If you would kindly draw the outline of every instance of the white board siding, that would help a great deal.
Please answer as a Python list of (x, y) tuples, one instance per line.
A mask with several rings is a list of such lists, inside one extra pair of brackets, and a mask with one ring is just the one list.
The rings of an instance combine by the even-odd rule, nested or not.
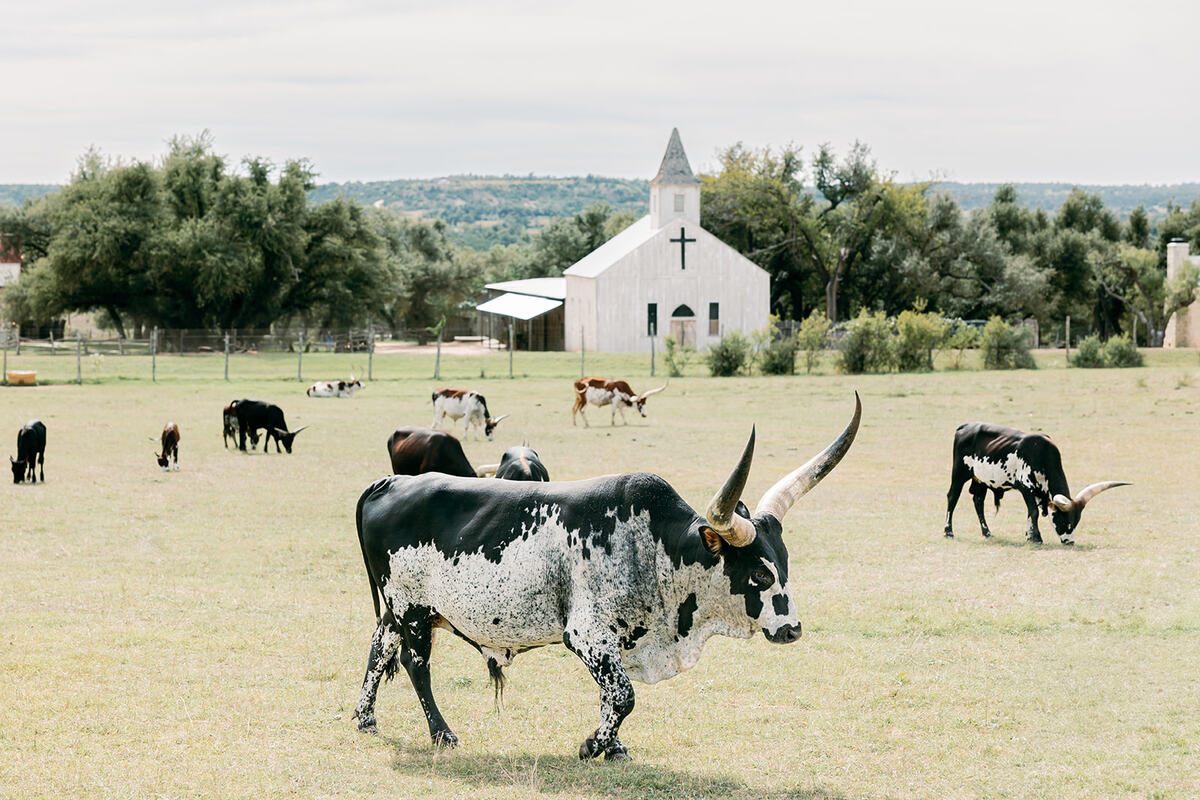
[(668, 241), (679, 236), (680, 220), (663, 227), (641, 245), (621, 257), (593, 278), (567, 276), (566, 348), (578, 351), (579, 330), (582, 325), (588, 350), (596, 349), (603, 352), (648, 352), (647, 303), (658, 304), (658, 334), (656, 346), (661, 352), (664, 338), (670, 334), (671, 312), (679, 305), (688, 305), (694, 313), (697, 348), (706, 350), (721, 337), (708, 334), (708, 303), (719, 303), (721, 334), (736, 330), (748, 334), (767, 325), (769, 310), (769, 274), (696, 224), (683, 224), (687, 237), (697, 239), (687, 244), (686, 270), (680, 268), (680, 243)]

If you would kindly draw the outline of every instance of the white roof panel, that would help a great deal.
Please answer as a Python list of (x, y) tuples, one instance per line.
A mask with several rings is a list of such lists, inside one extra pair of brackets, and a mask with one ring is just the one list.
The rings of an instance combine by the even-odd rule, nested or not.
[(600, 274), (617, 261), (630, 253), (654, 235), (658, 231), (651, 227), (651, 218), (647, 214), (564, 271), (564, 275), (593, 278)]
[(494, 290), (561, 300), (566, 298), (566, 283), (565, 278), (544, 277), (530, 279), (506, 281), (488, 284), (485, 288)]
[(562, 305), (562, 301), (540, 297), (510, 293), (507, 293), (477, 306), (477, 311), (512, 317), (524, 321), (540, 316)]

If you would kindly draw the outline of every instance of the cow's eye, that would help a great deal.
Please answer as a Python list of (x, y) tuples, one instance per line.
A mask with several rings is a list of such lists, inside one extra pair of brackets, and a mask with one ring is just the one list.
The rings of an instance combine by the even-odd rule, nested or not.
[(752, 574), (752, 580), (759, 586), (764, 588), (771, 585), (774, 581), (773, 575), (766, 568), (757, 568)]

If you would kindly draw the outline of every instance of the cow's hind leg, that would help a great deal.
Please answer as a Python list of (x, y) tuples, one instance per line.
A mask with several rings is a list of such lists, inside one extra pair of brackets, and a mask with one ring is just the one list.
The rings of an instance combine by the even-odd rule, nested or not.
[(431, 688), (429, 660), (432, 647), (433, 623), (436, 615), (428, 608), (413, 607), (402, 616), (402, 629), (404, 637), (404, 646), (399, 658), (408, 673), (428, 721), (431, 739), (435, 746), (453, 747), (458, 745), (458, 738), (451, 730), (440, 713), (432, 694)]
[(981, 532), (984, 537), (990, 537), (991, 533), (986, 521), (985, 514), (985, 501), (988, 489), (986, 484), (976, 481), (972, 485), (970, 490), (973, 498), (974, 505), (981, 527)]
[(389, 680), (395, 674), (397, 653), (403, 643), (403, 633), (391, 611), (386, 609), (374, 634), (368, 659), (366, 672), (360, 697), (354, 713), (360, 730), (368, 732), (377, 732), (374, 708), (379, 685), (385, 674)]
[(579, 750), (580, 760), (587, 760), (601, 755), (610, 760), (624, 760), (629, 758), (628, 752), (618, 738), (619, 726), (634, 707), (634, 690), (621, 662), (619, 652), (615, 644), (596, 637), (588, 632), (594, 628), (589, 625), (581, 632), (578, 626), (564, 631), (564, 644), (581, 659), (600, 688), (601, 700), (601, 723), (594, 733), (583, 741)]

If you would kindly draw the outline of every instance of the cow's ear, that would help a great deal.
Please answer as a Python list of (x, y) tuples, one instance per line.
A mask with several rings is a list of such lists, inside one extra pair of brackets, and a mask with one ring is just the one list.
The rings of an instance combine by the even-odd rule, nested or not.
[(725, 543), (721, 536), (709, 526), (705, 525), (700, 527), (700, 534), (708, 550), (715, 556), (721, 556)]

